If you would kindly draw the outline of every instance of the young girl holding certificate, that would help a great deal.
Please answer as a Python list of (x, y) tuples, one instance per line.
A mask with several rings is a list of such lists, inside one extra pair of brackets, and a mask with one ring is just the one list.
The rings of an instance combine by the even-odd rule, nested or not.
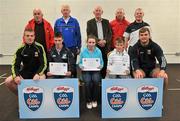
[(97, 100), (99, 96), (98, 93), (99, 83), (101, 79), (101, 76), (100, 71), (103, 67), (104, 62), (103, 62), (101, 50), (96, 47), (96, 42), (97, 40), (95, 36), (90, 35), (87, 39), (87, 45), (82, 51), (80, 54), (79, 68), (80, 67), (82, 71), (82, 78), (85, 83), (86, 100), (87, 104), (86, 105), (88, 109), (92, 109), (92, 107), (97, 107)]

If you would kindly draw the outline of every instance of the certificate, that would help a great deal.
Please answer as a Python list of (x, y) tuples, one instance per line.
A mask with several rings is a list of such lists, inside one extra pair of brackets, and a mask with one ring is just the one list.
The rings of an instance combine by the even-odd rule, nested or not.
[(112, 64), (108, 66), (108, 68), (110, 71), (110, 73), (108, 74), (115, 75), (127, 75), (131, 72), (128, 71), (130, 70), (129, 67), (129, 59), (127, 58), (121, 58), (123, 59), (114, 60), (116, 61)]
[(67, 63), (60, 63), (54, 62), (50, 62), (49, 65), (50, 72), (54, 75), (66, 75), (67, 71)]
[(82, 61), (82, 66), (84, 67), (83, 70), (84, 71), (99, 71), (100, 70), (99, 66), (100, 68), (100, 58), (83, 58)]

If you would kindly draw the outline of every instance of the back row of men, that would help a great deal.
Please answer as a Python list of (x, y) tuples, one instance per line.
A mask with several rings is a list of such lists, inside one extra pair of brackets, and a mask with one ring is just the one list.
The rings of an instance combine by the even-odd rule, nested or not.
[[(101, 51), (103, 55), (104, 65), (103, 69), (101, 71), (102, 76), (104, 79), (106, 74), (107, 60), (107, 53), (114, 48), (115, 40), (118, 37), (125, 37), (126, 45), (126, 47), (133, 46), (137, 41), (139, 39), (138, 34), (139, 29), (143, 27), (150, 27), (148, 26), (150, 25), (143, 21), (143, 18), (144, 14), (142, 9), (140, 8), (136, 9), (134, 14), (135, 18), (134, 22), (130, 24), (125, 18), (125, 14), (123, 9), (119, 7), (116, 11), (116, 18), (112, 21), (109, 24), (109, 20), (102, 18), (103, 10), (100, 6), (96, 6), (98, 7), (95, 7), (93, 13), (95, 17), (87, 22), (87, 26), (86, 30), (87, 32), (87, 36), (89, 35), (93, 35), (97, 37), (98, 41), (97, 45), (98, 47)], [(71, 11), (69, 5), (62, 5), (61, 11), (62, 15), (62, 17), (56, 20), (54, 27), (54, 32), (53, 30), (49, 22), (48, 22), (43, 18), (43, 14), (41, 10), (39, 9), (34, 9), (33, 12), (34, 19), (30, 20), (26, 27), (27, 28), (32, 28), (35, 32), (35, 41), (43, 45), (44, 48), (46, 53), (51, 49), (54, 44), (54, 33), (58, 33), (58, 32), (62, 33), (64, 41), (64, 45), (74, 54), (75, 58), (75, 60), (77, 60), (77, 56), (80, 52), (81, 46), (81, 35), (79, 23), (76, 18), (75, 18), (69, 15)], [(74, 75), (76, 78), (76, 71)]]
[[(81, 51), (79, 65), (82, 71), (82, 77), (85, 82), (86, 89), (87, 95), (87, 104), (91, 102), (97, 104), (97, 100), (98, 96), (95, 90), (97, 89), (98, 83), (101, 79), (100, 77), (104, 78), (110, 73), (111, 69), (109, 68), (112, 63), (120, 61), (123, 63), (123, 60), (127, 66), (125, 75), (115, 75), (120, 78), (125, 78), (129, 76), (130, 68), (130, 63), (132, 68), (132, 74), (135, 78), (154, 77), (160, 77), (165, 79), (165, 84), (167, 87), (167, 79), (168, 77), (165, 71), (166, 67), (166, 61), (161, 47), (151, 40), (150, 28), (148, 24), (143, 21), (144, 14), (141, 8), (136, 9), (134, 15), (136, 20), (130, 24), (125, 18), (125, 14), (122, 8), (117, 9), (116, 14), (116, 19), (109, 23), (107, 19), (102, 18), (103, 11), (101, 7), (97, 5), (93, 12), (95, 17), (87, 22), (87, 46)], [(6, 80), (6, 84), (9, 88), (11, 90), (17, 94), (17, 84), (19, 84), (22, 79), (35, 79), (33, 80), (45, 79), (46, 77), (44, 73), (47, 67), (47, 61), (46, 54), (48, 58), (48, 62), (64, 62), (68, 63), (68, 72), (66, 73), (66, 77), (76, 77), (76, 64), (77, 56), (80, 52), (81, 46), (81, 36), (79, 24), (77, 20), (70, 15), (70, 7), (67, 5), (63, 5), (61, 9), (62, 17), (56, 20), (54, 28), (54, 32), (49, 22), (46, 21), (43, 17), (42, 11), (39, 9), (34, 9), (33, 12), (34, 19), (30, 20), (28, 24), (25, 29), (23, 39), (23, 44), (16, 52), (14, 60), (12, 66), (12, 76), (9, 76)], [(82, 58), (100, 58), (100, 71), (83, 71)], [(91, 80), (94, 85), (94, 91), (91, 90), (90, 85)], [(156, 69), (156, 59), (159, 61), (160, 67)], [(47, 76), (53, 76), (47, 69)], [(56, 78), (61, 78), (61, 76), (54, 76)], [(23, 67), (21, 67), (21, 63), (23, 63)], [(127, 53), (125, 50), (128, 50), (128, 55)], [(114, 50), (111, 52), (109, 51)]]

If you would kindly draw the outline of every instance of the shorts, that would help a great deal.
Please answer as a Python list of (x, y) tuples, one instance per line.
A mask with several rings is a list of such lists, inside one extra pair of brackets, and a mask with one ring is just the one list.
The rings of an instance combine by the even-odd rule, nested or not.
[(20, 70), (20, 75), (21, 75), (23, 79), (33, 79), (33, 78), (36, 73), (28, 72), (22, 70), (21, 72)]

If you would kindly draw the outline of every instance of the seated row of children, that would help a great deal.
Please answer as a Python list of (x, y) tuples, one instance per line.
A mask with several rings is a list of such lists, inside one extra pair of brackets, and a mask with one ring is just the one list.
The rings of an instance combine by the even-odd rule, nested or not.
[[(17, 85), (20, 84), (21, 80), (25, 79), (42, 80), (46, 78), (63, 78), (71, 78), (73, 74), (76, 70), (76, 63), (73, 55), (67, 48), (63, 46), (63, 38), (61, 33), (57, 33), (54, 37), (55, 45), (47, 55), (46, 59), (46, 54), (42, 45), (34, 41), (35, 37), (34, 31), (31, 29), (25, 29), (24, 33), (24, 37), (25, 41), (18, 49), (15, 54), (14, 59), (12, 66), (12, 75), (8, 77), (5, 81), (6, 86), (13, 92), (17, 95)], [(132, 47), (128, 49), (128, 54), (125, 47), (125, 41), (121, 38), (117, 38), (115, 44), (115, 49), (108, 54), (107, 74), (106, 78), (131, 78), (131, 74), (135, 78), (153, 77), (154, 78), (164, 78), (165, 82), (165, 86), (167, 86), (167, 82), (168, 77), (165, 71), (166, 67), (166, 61), (162, 50), (159, 45), (152, 41), (150, 37), (150, 32), (148, 28), (142, 28), (139, 32), (139, 41)], [(82, 50), (80, 54), (79, 65), (81, 72), (82, 80), (84, 81), (85, 85), (87, 108), (90, 109), (93, 107), (97, 107), (97, 101), (99, 96), (97, 92), (99, 84), (101, 80), (101, 76), (100, 71), (103, 67), (104, 61), (103, 63), (102, 54), (99, 48), (97, 46), (96, 48), (97, 38), (91, 34), (87, 39), (87, 45)], [(54, 62), (61, 63), (67, 63), (67, 72), (63, 75), (54, 75), (47, 67), (48, 63)], [(90, 66), (97, 65), (96, 61), (100, 63), (97, 68), (88, 70), (84, 62), (91, 58), (96, 60), (90, 62)], [(156, 67), (156, 58), (159, 62), (160, 67)], [(45, 75), (44, 73), (47, 68), (47, 74)], [(130, 70), (130, 64), (132, 68)]]

